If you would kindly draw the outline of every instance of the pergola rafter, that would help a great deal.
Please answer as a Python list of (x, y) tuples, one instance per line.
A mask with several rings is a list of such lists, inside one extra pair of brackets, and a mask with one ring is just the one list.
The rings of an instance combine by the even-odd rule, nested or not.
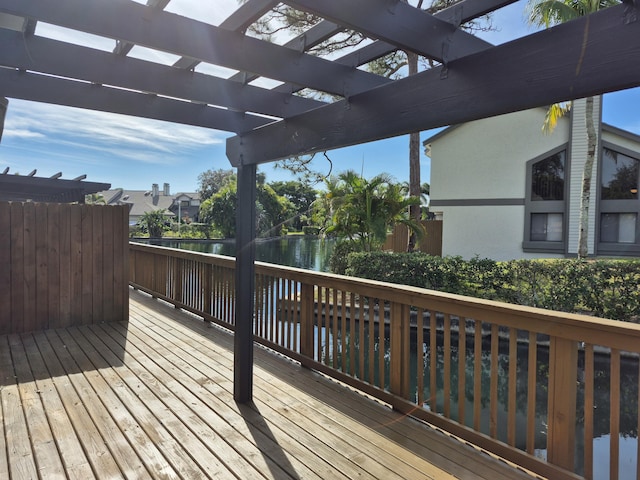
[[(622, 5), (495, 47), (463, 30), (460, 25), (509, 4), (515, 0), (465, 0), (432, 15), (399, 0), (285, 0), (286, 5), (318, 15), (323, 20), (301, 35), (291, 35), (280, 45), (246, 35), (247, 28), (280, 2), (276, 0), (248, 0), (218, 26), (164, 11), (170, 0), (148, 0), (146, 6), (129, 0), (0, 0), (0, 106), (4, 107), (3, 96), (188, 124), (235, 133), (227, 142), (227, 156), (238, 171), (235, 398), (243, 403), (252, 400), (252, 343), (255, 191), (256, 165), (265, 162), (393, 136), (640, 85), (640, 0), (628, 0)], [(437, 66), (409, 78), (393, 80), (368, 72), (362, 65), (396, 50), (412, 51), (435, 61)], [(84, 45), (73, 45), (39, 35), (36, 23), (40, 21), (113, 40), (113, 49), (103, 51)], [(356, 30), (369, 39), (358, 48), (333, 61), (309, 54), (309, 49), (345, 30)], [(128, 56), (135, 45), (179, 56), (169, 66)], [(332, 94), (319, 101), (295, 95), (303, 89)], [(233, 70), (228, 78), (215, 77), (201, 63)], [(281, 83), (271, 89), (249, 83), (260, 77)]]

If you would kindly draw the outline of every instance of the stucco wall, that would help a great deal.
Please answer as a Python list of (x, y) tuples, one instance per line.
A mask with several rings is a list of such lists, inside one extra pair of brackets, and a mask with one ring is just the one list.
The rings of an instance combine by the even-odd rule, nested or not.
[(452, 255), (459, 255), (466, 259), (470, 259), (477, 255), (481, 258), (490, 258), (496, 260), (506, 260), (524, 258), (550, 258), (554, 255), (546, 254), (522, 253), (522, 229), (524, 222), (524, 206), (485, 206), (471, 207), (442, 207), (443, 223), (443, 243), (442, 252), (443, 256)]

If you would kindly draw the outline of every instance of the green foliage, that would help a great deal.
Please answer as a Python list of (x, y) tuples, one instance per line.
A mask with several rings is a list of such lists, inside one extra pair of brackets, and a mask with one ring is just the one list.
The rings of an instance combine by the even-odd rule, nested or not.
[(201, 201), (205, 201), (229, 184), (236, 182), (236, 176), (232, 170), (219, 169), (215, 170), (210, 169), (198, 175), (198, 188), (197, 190), (200, 195)]
[[(329, 268), (334, 273), (343, 275), (347, 274), (348, 261), (352, 254), (359, 252), (360, 248), (358, 244), (355, 242), (347, 240), (341, 240), (334, 246), (329, 262)], [(364, 277), (368, 279), (372, 277)]]
[(167, 221), (165, 214), (165, 210), (160, 209), (158, 210), (146, 212), (141, 218), (139, 222), (143, 230), (152, 238), (157, 238), (161, 237), (166, 227)]
[(319, 235), (320, 233), (320, 228), (315, 226), (304, 226), (303, 225), (302, 230), (305, 235)]
[(307, 183), (296, 181), (277, 181), (269, 184), (276, 194), (287, 199), (291, 202), (292, 217), (289, 221), (295, 230), (301, 230), (305, 223), (308, 219), (307, 215), (311, 210), (313, 203), (316, 199), (318, 192)]
[[(292, 215), (293, 206), (289, 200), (279, 195), (268, 185), (264, 183), (264, 176), (260, 176), (258, 182), (256, 196), (257, 200), (256, 211), (256, 231), (258, 236), (276, 236), (281, 234), (281, 228)], [(214, 228), (225, 238), (234, 238), (236, 231), (236, 223), (237, 185), (235, 181), (225, 185), (216, 193), (202, 203), (200, 207), (200, 219)]]
[(341, 262), (347, 265), (344, 272), (348, 275), (432, 289), (440, 291), (566, 312), (583, 313), (605, 318), (636, 322), (640, 322), (640, 260), (609, 260), (587, 261), (578, 259), (544, 260), (516, 260), (504, 262), (475, 258), (465, 262), (459, 257), (435, 257), (420, 253), (354, 252), (343, 251)]
[(327, 191), (326, 197), (330, 200), (331, 222), (325, 231), (329, 234), (333, 234), (359, 244), (361, 251), (373, 251), (381, 248), (384, 243), (388, 231), (398, 222), (407, 225), (411, 231), (422, 234), (422, 226), (409, 216), (409, 206), (419, 204), (419, 198), (408, 198), (405, 185), (394, 183), (389, 175), (384, 174), (378, 175), (369, 180), (362, 177), (353, 171), (346, 171), (326, 181)]

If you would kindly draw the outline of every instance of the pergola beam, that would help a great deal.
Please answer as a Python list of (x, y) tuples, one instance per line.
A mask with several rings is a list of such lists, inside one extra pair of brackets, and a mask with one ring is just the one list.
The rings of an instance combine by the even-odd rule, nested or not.
[(301, 115), (264, 127), (245, 135), (227, 140), (227, 155), (234, 166), (249, 162), (261, 163), (297, 155), (362, 143), (416, 131), (460, 123), (482, 118), (640, 85), (640, 21), (626, 21), (634, 13), (631, 6), (619, 5), (452, 62), (447, 68), (438, 67), (352, 97), (349, 101), (340, 101)]
[(442, 62), (454, 60), (484, 50), (492, 45), (458, 28), (460, 24), (442, 20), (402, 1), (374, 0), (324, 0), (320, 2), (313, 0), (285, 0), (286, 4), (343, 24), (372, 38), (376, 38), (395, 45), (399, 48)]
[[(276, 45), (235, 32), (160, 10), (154, 10), (127, 0), (110, 0), (106, 2), (99, 0), (32, 0), (21, 2), (10, 0), (0, 0), (0, 12), (36, 19), (57, 25), (151, 48), (238, 70), (257, 73), (268, 78), (301, 85), (325, 92), (342, 96), (352, 95), (389, 82), (386, 78)], [(180, 32), (180, 35), (168, 35), (167, 32)]]
[(275, 117), (288, 117), (322, 106), (323, 102), (234, 82), (199, 73), (186, 71), (142, 60), (121, 56), (98, 50), (36, 36), (25, 38), (20, 33), (0, 29), (0, 65), (118, 87), (163, 95), (243, 111), (249, 111)]
[(273, 121), (262, 117), (254, 116), (179, 100), (55, 77), (19, 71), (12, 69), (0, 68), (0, 92), (7, 97), (40, 102), (141, 117), (232, 132), (245, 132)]

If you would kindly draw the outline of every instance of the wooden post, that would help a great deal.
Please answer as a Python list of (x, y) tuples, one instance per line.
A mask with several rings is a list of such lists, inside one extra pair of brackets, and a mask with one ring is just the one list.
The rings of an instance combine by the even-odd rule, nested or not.
[(547, 445), (548, 452), (547, 457), (548, 462), (573, 472), (575, 461), (575, 436), (578, 350), (576, 341), (555, 337), (551, 337), (549, 356), (548, 432)]
[(235, 323), (234, 350), (234, 399), (240, 403), (247, 403), (252, 400), (253, 344), (253, 319), (255, 295), (255, 245), (256, 175), (257, 169), (256, 165), (238, 166), (237, 179), (236, 240)]
[(406, 317), (407, 306), (395, 302), (391, 304), (390, 359), (390, 374), (389, 382), (391, 393), (399, 396), (405, 399), (409, 397), (410, 381), (410, 370), (409, 366), (410, 356), (410, 326)]
[(300, 302), (300, 352), (304, 358), (314, 359), (314, 286), (311, 284), (301, 283)]

